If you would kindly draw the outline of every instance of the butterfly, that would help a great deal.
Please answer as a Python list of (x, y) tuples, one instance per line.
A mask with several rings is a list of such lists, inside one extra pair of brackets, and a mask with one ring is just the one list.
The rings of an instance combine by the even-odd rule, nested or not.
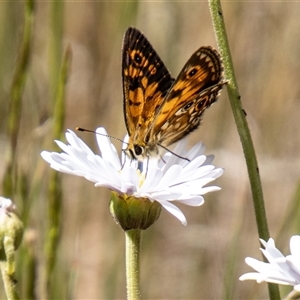
[(208, 107), (216, 101), (225, 82), (223, 76), (223, 66), (220, 56), (216, 50), (211, 47), (200, 47), (190, 58), (184, 66), (176, 79), (172, 78), (169, 72), (147, 39), (139, 30), (129, 27), (126, 32), (123, 39), (122, 56), (123, 104), (124, 116), (129, 139), (125, 152), (130, 158), (140, 161), (146, 158), (159, 156), (159, 146), (163, 149), (181, 139), (197, 128), (200, 124), (203, 113)]

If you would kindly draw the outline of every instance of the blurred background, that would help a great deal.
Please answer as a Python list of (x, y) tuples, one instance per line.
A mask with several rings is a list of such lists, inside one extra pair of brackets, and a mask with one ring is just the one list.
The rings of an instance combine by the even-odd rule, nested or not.
[[(22, 299), (44, 299), (47, 288), (49, 299), (122, 299), (126, 298), (124, 260), (124, 234), (111, 217), (108, 208), (110, 193), (81, 178), (64, 174), (60, 178), (62, 185), (58, 249), (50, 280), (45, 280), (45, 247), (49, 222), (49, 181), (54, 172), (40, 156), (41, 150), (54, 150), (54, 140), (62, 137), (53, 135), (53, 110), (62, 59), (67, 48), (71, 49), (72, 57), (65, 90), (65, 119), (61, 134), (78, 126), (93, 129), (103, 125), (113, 137), (123, 138), (126, 132), (122, 109), (121, 52), (123, 34), (130, 25), (136, 27), (144, 33), (174, 77), (178, 74), (190, 55), (202, 45), (217, 47), (207, 2), (128, 1), (110, 2), (88, 1), (36, 1), (33, 13), (33, 31), (26, 78), (21, 96), (22, 104), (17, 142), (13, 149), (14, 187), (8, 193), (3, 183), (0, 188), (0, 195), (11, 198), (17, 205), (21, 216), (27, 220), (23, 244), (17, 254), (19, 268), (17, 277)], [(164, 210), (158, 221), (143, 234), (141, 261), (141, 286), (143, 299), (264, 299), (268, 297), (267, 285), (249, 281), (240, 283), (239, 276), (252, 270), (243, 262), (246, 256), (261, 258), (250, 187), (243, 153), (225, 87), (218, 102), (205, 113), (202, 126), (188, 137), (191, 146), (201, 140), (206, 146), (206, 154), (215, 154), (214, 164), (225, 169), (223, 176), (213, 183), (221, 187), (221, 191), (206, 195), (204, 206), (196, 208), (180, 206), (189, 221), (186, 227)], [(222, 7), (243, 107), (246, 112), (259, 163), (270, 233), (283, 254), (289, 254), (289, 240), (291, 235), (300, 233), (299, 213), (300, 135), (299, 130), (300, 108), (300, 23), (299, 19), (300, 3), (284, 1), (223, 1)], [(0, 166), (1, 182), (5, 181), (11, 151), (9, 129), (9, 107), (12, 85), (21, 53), (24, 30), (25, 1), (0, 3), (0, 151), (3, 157)], [(94, 136), (87, 133), (77, 133), (94, 151), (98, 151)], [(290, 291), (289, 287), (281, 290), (283, 296)], [(0, 287), (0, 299), (5, 297)], [(118, 149), (122, 146), (113, 141)]]

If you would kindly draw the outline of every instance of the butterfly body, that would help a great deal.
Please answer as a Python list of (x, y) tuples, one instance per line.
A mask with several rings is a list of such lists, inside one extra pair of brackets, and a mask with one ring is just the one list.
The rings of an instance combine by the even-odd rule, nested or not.
[(142, 160), (146, 158), (159, 155), (159, 146), (164, 148), (181, 139), (200, 125), (202, 113), (216, 101), (219, 93), (225, 83), (223, 79), (223, 67), (218, 52), (210, 47), (202, 47), (197, 50), (186, 63), (176, 80), (172, 78), (169, 72), (145, 36), (136, 29), (130, 27), (124, 35), (122, 57), (124, 108), (124, 116), (129, 138), (126, 154), (133, 159)]

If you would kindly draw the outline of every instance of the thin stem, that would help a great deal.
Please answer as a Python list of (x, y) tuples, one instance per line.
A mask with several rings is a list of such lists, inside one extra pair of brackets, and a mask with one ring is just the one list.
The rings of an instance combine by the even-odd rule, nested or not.
[(141, 299), (139, 282), (140, 272), (140, 250), (141, 234), (141, 230), (136, 229), (133, 229), (125, 231), (126, 253), (126, 274), (127, 296), (127, 300), (137, 300)]
[(298, 291), (292, 290), (286, 297), (284, 300), (295, 300), (300, 299), (300, 292)]
[[(57, 251), (59, 243), (61, 223), (62, 203), (63, 194), (62, 196), (62, 189), (60, 175), (58, 172), (52, 172), (49, 184), (49, 226), (47, 234), (47, 240), (45, 245), (46, 268), (45, 273), (48, 298), (51, 298), (53, 293), (53, 289), (51, 285), (51, 275), (56, 262)], [(54, 120), (53, 136), (56, 138), (61, 136), (65, 118), (65, 100), (66, 84), (69, 72), (71, 59), (71, 49), (67, 47), (62, 63), (60, 75), (58, 81), (57, 92), (55, 101), (54, 114), (53, 118)]]
[[(259, 237), (265, 240), (269, 240), (269, 234), (265, 209), (262, 189), (258, 165), (254, 148), (248, 125), (246, 119), (246, 114), (242, 107), (240, 94), (239, 93), (234, 71), (230, 50), (225, 27), (220, 0), (209, 0), (209, 6), (215, 33), (220, 53), (224, 63), (225, 75), (226, 79), (229, 81), (228, 86), (228, 93), (233, 113), (243, 149), (249, 176), (257, 225)], [(280, 299), (279, 291), (277, 286), (273, 284), (269, 284), (269, 289), (270, 299)]]
[(23, 229), (24, 229), (22, 221), (19, 219), (18, 215), (12, 212), (8, 213), (2, 206), (1, 211), (1, 219), (0, 230), (1, 228), (0, 237), (1, 241), (0, 262), (0, 267), (2, 275), (5, 293), (8, 300), (15, 300), (19, 299), (19, 297), (16, 289), (15, 270), (15, 251), (19, 246), (21, 242), (23, 234)]
[(7, 132), (7, 134), (10, 144), (8, 155), (6, 168), (3, 179), (3, 194), (7, 196), (13, 196), (16, 190), (16, 178), (17, 160), (15, 159), (16, 155), (19, 136), (20, 123), (22, 111), (22, 99), (27, 76), (31, 54), (32, 36), (35, 12), (35, 4), (34, 0), (27, 0), (25, 6), (25, 19), (22, 44), (17, 61), (10, 92)]
[(13, 277), (7, 272), (8, 266), (8, 262), (6, 261), (0, 261), (0, 268), (1, 270), (4, 287), (5, 293), (8, 300), (16, 300), (20, 299), (17, 292), (16, 287), (16, 283)]

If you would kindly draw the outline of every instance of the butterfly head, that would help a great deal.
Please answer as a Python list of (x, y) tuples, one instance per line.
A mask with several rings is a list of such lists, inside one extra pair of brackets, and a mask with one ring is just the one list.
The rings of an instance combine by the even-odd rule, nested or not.
[(125, 154), (131, 159), (135, 160), (142, 161), (147, 158), (151, 157), (155, 157), (159, 155), (158, 146), (154, 143), (147, 143), (143, 142), (139, 143), (131, 141), (129, 141), (128, 146), (125, 150)]

